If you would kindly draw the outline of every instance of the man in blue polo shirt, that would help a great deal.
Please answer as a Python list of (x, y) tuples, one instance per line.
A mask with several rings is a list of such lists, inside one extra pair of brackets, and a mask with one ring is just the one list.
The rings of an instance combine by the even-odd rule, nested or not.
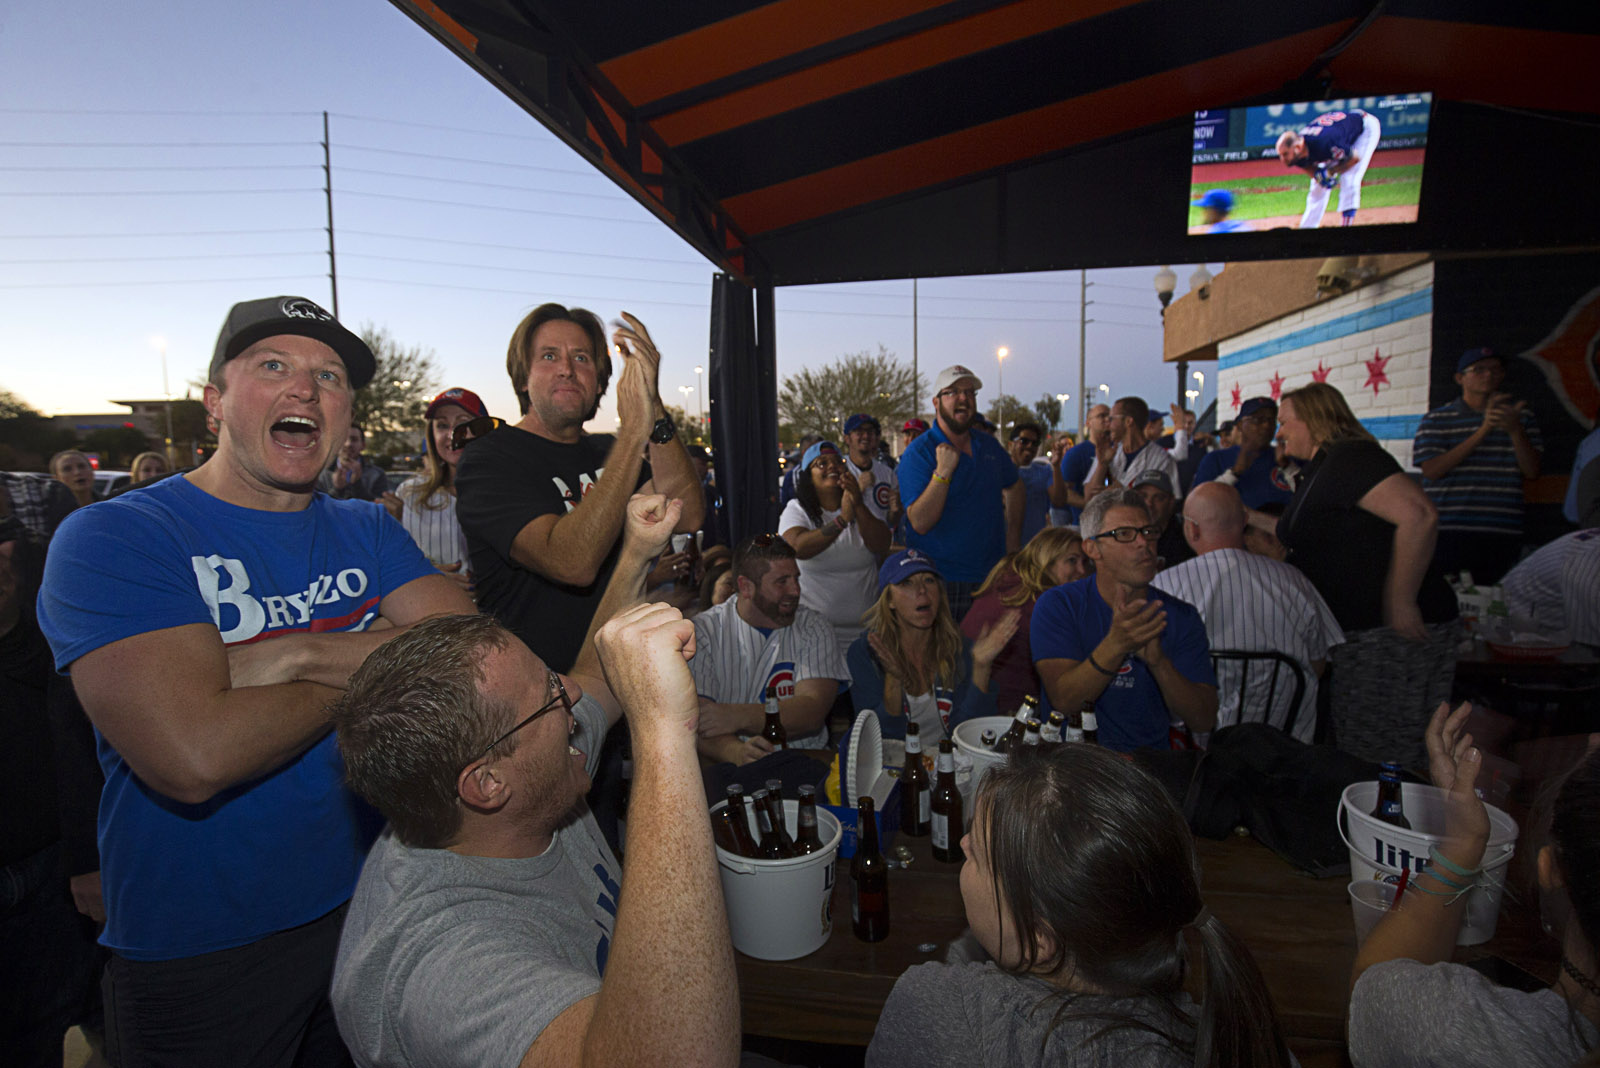
[(1501, 360), (1488, 348), (1473, 348), (1461, 355), (1454, 379), (1463, 392), (1459, 398), (1424, 415), (1414, 438), (1412, 458), (1423, 474), (1423, 489), (1439, 512), (1435, 560), (1445, 573), (1469, 570), (1475, 582), (1495, 583), (1515, 561), (1520, 551), (1524, 505), (1523, 482), (1539, 475), (1542, 443), (1538, 422), (1523, 402), (1499, 391), (1506, 374)]
[(970, 605), (973, 591), (1003, 554), (1019, 548), (1025, 494), (1014, 462), (994, 436), (973, 432), (981, 381), (965, 366), (954, 365), (941, 371), (935, 380), (935, 424), (904, 451), (898, 470), (902, 500), (907, 502), (907, 544), (932, 558), (945, 579), (952, 613), (958, 621)]
[(1031, 621), (1031, 653), (1052, 707), (1069, 712), (1093, 701), (1097, 715), (1100, 745), (1123, 752), (1143, 747), (1168, 748), (1168, 727), (1174, 718), (1196, 733), (1214, 728), (1219, 699), (1204, 625), (1196, 608), (1152, 586), (1158, 564), (1155, 548), (1159, 534), (1141, 496), (1133, 490), (1109, 489), (1092, 499), (1079, 517), (1085, 552), (1095, 563), (1094, 575), (1048, 590), (1037, 600)]
[(1214, 480), (1234, 487), (1247, 508), (1258, 509), (1270, 502), (1287, 504), (1293, 495), (1292, 483), (1284, 470), (1278, 466), (1272, 445), (1277, 419), (1277, 404), (1269, 398), (1257, 396), (1246, 400), (1234, 425), (1238, 444), (1209, 453), (1201, 460), (1194, 477), (1194, 486)]

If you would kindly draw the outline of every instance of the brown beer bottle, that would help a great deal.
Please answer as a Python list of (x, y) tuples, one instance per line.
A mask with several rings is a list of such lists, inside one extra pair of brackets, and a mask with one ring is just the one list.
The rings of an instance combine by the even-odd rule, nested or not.
[(768, 792), (764, 789), (758, 789), (751, 794), (750, 802), (755, 815), (759, 831), (758, 854), (761, 859), (784, 859), (785, 854), (781, 841), (777, 836), (771, 817)]
[(781, 779), (769, 779), (765, 781), (767, 796), (766, 801), (770, 816), (780, 843), (784, 850), (784, 856), (792, 857), (797, 855), (794, 841), (787, 831)]
[(1042, 743), (1042, 727), (1039, 719), (1030, 719), (1023, 740), (1023, 745), (1038, 748)]
[(999, 737), (992, 748), (994, 752), (1004, 754), (1021, 744), (1026, 733), (1027, 722), (1033, 713), (1025, 697), (1024, 702), (1017, 710), (1012, 723), (1007, 731)]
[(740, 849), (733, 829), (731, 809), (726, 805), (712, 812), (712, 827), (715, 841), (717, 845), (728, 852), (740, 855)]
[(1093, 701), (1084, 701), (1079, 720), (1083, 744), (1098, 745), (1097, 716), (1095, 705)]
[(931, 782), (921, 756), (920, 727), (915, 721), (906, 723), (905, 761), (900, 780), (901, 798), (901, 832), (909, 836), (920, 837), (928, 835), (931, 823)]
[(797, 791), (799, 800), (795, 846), (796, 854), (807, 855), (820, 851), (823, 847), (819, 835), (815, 799), (816, 787), (808, 784), (800, 786)]
[(1065, 718), (1060, 710), (1053, 710), (1049, 715), (1048, 719), (1041, 731), (1041, 745), (1048, 748), (1063, 744), (1065, 740), (1064, 732)]
[(950, 739), (940, 740), (936, 767), (937, 777), (931, 799), (931, 818), (932, 852), (935, 859), (949, 863), (960, 863), (964, 861), (964, 854), (959, 843), (963, 833), (963, 800), (955, 783), (953, 749)]
[(726, 787), (727, 805), (731, 819), (731, 828), (739, 855), (752, 858), (759, 857), (760, 853), (751, 832), (746, 811), (743, 787), (736, 783)]
[(853, 931), (858, 939), (868, 942), (882, 941), (889, 934), (889, 908), (886, 860), (880, 849), (873, 802), (870, 796), (861, 798), (858, 804), (858, 843), (851, 862)]
[(1403, 807), (1401, 781), (1402, 768), (1399, 762), (1387, 761), (1382, 764), (1379, 779), (1379, 787), (1376, 806), (1370, 814), (1374, 819), (1405, 829), (1411, 829), (1411, 825), (1404, 813)]
[(771, 744), (774, 751), (788, 748), (787, 734), (780, 717), (778, 700), (774, 689), (768, 688), (765, 699), (765, 718), (761, 736)]

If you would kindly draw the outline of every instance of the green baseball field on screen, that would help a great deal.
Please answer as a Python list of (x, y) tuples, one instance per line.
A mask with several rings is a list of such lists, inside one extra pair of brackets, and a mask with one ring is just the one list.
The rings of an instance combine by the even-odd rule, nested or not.
[[(1247, 178), (1191, 185), (1190, 204), (1212, 189), (1227, 189), (1235, 197), (1235, 207), (1228, 218), (1241, 221), (1301, 214), (1304, 209), (1309, 177), (1302, 171), (1286, 171), (1282, 178)], [(1411, 206), (1419, 203), (1422, 168), (1421, 164), (1368, 169), (1362, 183), (1361, 200), (1363, 209), (1398, 206)], [(1190, 206), (1188, 226), (1194, 227), (1203, 224), (1202, 209)], [(1336, 204), (1337, 190), (1332, 195)]]

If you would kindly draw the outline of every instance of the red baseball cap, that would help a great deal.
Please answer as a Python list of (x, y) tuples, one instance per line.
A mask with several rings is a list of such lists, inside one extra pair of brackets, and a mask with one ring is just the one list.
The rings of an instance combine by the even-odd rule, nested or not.
[(443, 391), (430, 402), (425, 412), (425, 418), (431, 419), (439, 408), (448, 405), (455, 405), (461, 407), (474, 417), (481, 417), (489, 414), (482, 400), (475, 392), (459, 387), (453, 387)]

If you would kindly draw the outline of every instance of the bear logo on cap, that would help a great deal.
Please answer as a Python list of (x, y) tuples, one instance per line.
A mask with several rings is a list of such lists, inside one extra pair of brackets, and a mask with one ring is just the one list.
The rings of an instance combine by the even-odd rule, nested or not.
[(322, 321), (333, 321), (333, 316), (314, 302), (305, 298), (288, 298), (281, 303), (280, 310), (283, 317), (316, 319)]

